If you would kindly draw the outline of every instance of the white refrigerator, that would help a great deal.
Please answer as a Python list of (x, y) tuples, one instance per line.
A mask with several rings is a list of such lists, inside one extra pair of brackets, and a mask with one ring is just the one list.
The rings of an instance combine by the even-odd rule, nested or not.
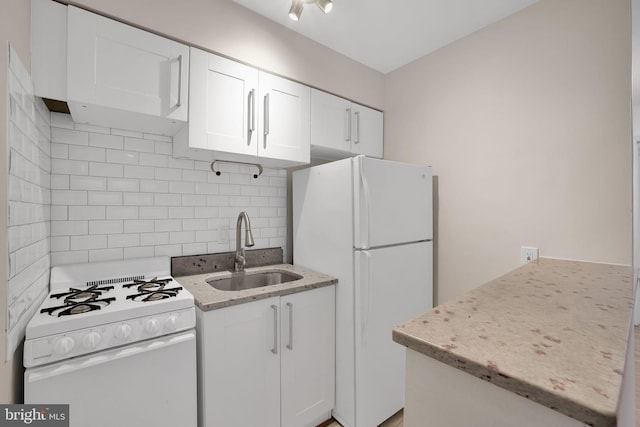
[(432, 168), (358, 156), (293, 172), (293, 237), (294, 263), (337, 277), (336, 298), (336, 398), (333, 416), (345, 427), (376, 427), (404, 406), (405, 362), (405, 348), (391, 340), (394, 326), (431, 309), (433, 304), (432, 189)]

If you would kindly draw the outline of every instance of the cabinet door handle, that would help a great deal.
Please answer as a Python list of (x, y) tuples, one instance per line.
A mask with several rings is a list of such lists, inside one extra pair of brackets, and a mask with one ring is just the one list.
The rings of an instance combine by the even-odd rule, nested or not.
[(248, 140), (247, 145), (250, 145), (251, 139), (251, 135), (255, 130), (255, 89), (253, 89), (249, 92), (248, 99), (248, 130), (249, 136)]
[(265, 140), (264, 138), (265, 146), (266, 149), (266, 136), (269, 134), (270, 130), (270, 113), (269, 108), (270, 104), (269, 99), (269, 93), (267, 93), (264, 98), (264, 132)]
[(183, 59), (183, 55), (179, 55), (177, 61), (178, 59), (178, 67), (179, 65), (178, 74), (178, 97), (176, 105), (178, 107), (182, 106), (181, 102), (181, 98), (182, 88), (181, 90), (182, 84), (182, 73)]
[(293, 350), (293, 304), (290, 302), (286, 303), (286, 304), (289, 309), (289, 343), (286, 347), (290, 350)]
[(351, 127), (352, 123), (351, 114), (351, 108), (348, 108), (345, 110), (347, 119), (346, 122), (347, 127), (346, 138), (346, 142), (350, 142), (351, 140)]
[(274, 338), (273, 347), (271, 350), (272, 353), (277, 355), (278, 353), (278, 307), (275, 305), (271, 305), (272, 310), (273, 309), (274, 331)]
[(358, 111), (354, 113), (355, 117), (356, 129), (356, 136), (354, 142), (354, 143), (358, 144), (360, 141), (360, 112)]

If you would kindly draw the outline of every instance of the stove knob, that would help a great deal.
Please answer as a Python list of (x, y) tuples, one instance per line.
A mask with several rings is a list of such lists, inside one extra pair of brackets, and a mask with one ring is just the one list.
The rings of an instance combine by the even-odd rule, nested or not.
[(172, 314), (167, 317), (165, 321), (165, 328), (169, 331), (174, 331), (177, 329), (178, 325), (178, 318), (176, 315)]
[(120, 340), (126, 340), (131, 336), (132, 330), (131, 326), (127, 324), (121, 324), (116, 328), (115, 333), (115, 337)]
[(161, 327), (160, 323), (158, 319), (152, 318), (146, 321), (145, 325), (145, 329), (147, 333), (151, 334), (155, 334), (159, 332)]
[(101, 340), (101, 335), (97, 332), (93, 331), (88, 333), (83, 337), (83, 338), (82, 342), (85, 349), (91, 350), (96, 348), (99, 344)]
[(71, 337), (61, 337), (54, 345), (54, 351), (59, 355), (65, 355), (69, 353), (73, 350), (75, 343), (74, 339)]

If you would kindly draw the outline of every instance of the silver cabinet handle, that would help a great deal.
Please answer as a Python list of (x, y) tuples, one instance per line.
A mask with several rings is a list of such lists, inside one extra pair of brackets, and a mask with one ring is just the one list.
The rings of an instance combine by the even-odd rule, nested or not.
[(346, 111), (347, 119), (347, 123), (346, 142), (350, 142), (351, 140), (351, 124), (352, 126), (351, 117), (351, 108), (348, 108), (344, 111)]
[(181, 91), (182, 81), (182, 74), (183, 56), (179, 54), (178, 59), (178, 63), (179, 67), (178, 74), (178, 97), (176, 105), (178, 107), (182, 106), (181, 101), (181, 97), (182, 89)]
[(356, 136), (354, 142), (356, 144), (360, 142), (360, 112), (358, 111), (354, 113), (355, 117), (356, 127)]
[(275, 305), (271, 305), (272, 310), (273, 308), (274, 330), (274, 338), (273, 347), (270, 351), (274, 354), (278, 354), (278, 307)]
[(289, 309), (289, 343), (286, 347), (290, 350), (293, 350), (293, 304), (290, 302), (286, 303), (286, 304)]
[(248, 138), (247, 145), (250, 145), (251, 141), (251, 135), (255, 130), (255, 89), (253, 89), (249, 92), (248, 99), (248, 119), (247, 117), (248, 125), (248, 132), (249, 136)]
[(269, 135), (270, 129), (270, 121), (269, 100), (269, 93), (267, 93), (264, 98), (264, 148), (266, 148), (267, 140), (267, 135)]

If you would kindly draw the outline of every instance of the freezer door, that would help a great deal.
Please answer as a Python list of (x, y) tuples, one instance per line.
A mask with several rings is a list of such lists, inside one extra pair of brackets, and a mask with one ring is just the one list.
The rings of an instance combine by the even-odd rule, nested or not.
[(392, 329), (397, 325), (421, 314), (432, 308), (432, 242), (421, 242), (419, 243), (355, 252), (355, 301), (354, 306), (355, 318), (356, 414), (354, 427), (366, 427), (377, 426), (404, 406), (405, 362), (405, 348), (392, 341)]
[(354, 211), (354, 247), (363, 249), (432, 239), (432, 218), (433, 212), (431, 167), (413, 165), (358, 156), (353, 159)]

